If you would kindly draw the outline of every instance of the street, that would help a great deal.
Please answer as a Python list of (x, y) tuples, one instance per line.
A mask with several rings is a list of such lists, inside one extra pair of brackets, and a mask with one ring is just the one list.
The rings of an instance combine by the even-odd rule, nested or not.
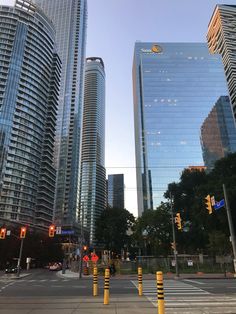
[[(99, 278), (99, 297), (92, 297), (92, 287), (93, 281), (92, 277), (78, 278), (70, 278), (62, 277), (59, 273), (40, 269), (42, 270), (30, 270), (28, 275), (19, 279), (15, 279), (10, 275), (6, 275), (0, 272), (0, 314), (65, 314), (78, 313), (82, 314), (95, 313), (117, 313), (121, 314), (142, 313), (148, 314), (157, 313), (156, 283), (154, 274), (152, 279), (143, 279), (143, 297), (138, 297), (137, 280), (136, 276), (118, 276), (110, 278), (110, 305), (106, 306), (103, 305), (103, 289), (104, 281), (102, 277)], [(206, 279), (166, 279), (164, 283), (165, 305), (167, 314), (181, 313), (190, 314), (236, 313), (236, 281), (234, 278), (228, 279)]]

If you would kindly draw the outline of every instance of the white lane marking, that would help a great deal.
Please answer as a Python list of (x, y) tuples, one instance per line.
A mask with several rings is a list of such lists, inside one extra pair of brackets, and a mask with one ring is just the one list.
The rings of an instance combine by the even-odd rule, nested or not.
[(184, 279), (185, 283), (186, 281), (189, 282), (194, 283), (202, 285), (205, 285), (207, 283), (197, 281), (195, 280)]

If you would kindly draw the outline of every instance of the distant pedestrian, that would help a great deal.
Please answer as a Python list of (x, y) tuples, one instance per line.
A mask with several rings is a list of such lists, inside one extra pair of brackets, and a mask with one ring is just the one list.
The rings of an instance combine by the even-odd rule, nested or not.
[(110, 270), (110, 274), (113, 276), (115, 276), (116, 272), (116, 270), (114, 262), (112, 262), (109, 268)]

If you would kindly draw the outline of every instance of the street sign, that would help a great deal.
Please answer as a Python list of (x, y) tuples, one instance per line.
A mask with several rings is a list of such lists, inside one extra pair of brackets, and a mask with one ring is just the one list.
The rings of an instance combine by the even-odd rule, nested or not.
[(188, 260), (188, 262), (187, 260), (188, 266), (193, 266), (193, 261), (192, 260)]
[(61, 227), (56, 227), (56, 234), (59, 234), (57, 235), (61, 234), (61, 231), (62, 233)]
[(225, 206), (225, 200), (223, 199), (221, 200), (220, 201), (215, 203), (214, 208), (216, 210), (220, 209), (221, 207)]
[(84, 263), (85, 262), (88, 262), (89, 260), (88, 254), (87, 256), (86, 254), (83, 258)]
[(70, 235), (74, 234), (74, 230), (61, 230), (61, 234), (64, 235)]
[(95, 253), (91, 253), (91, 261), (96, 263), (97, 262), (99, 258)]

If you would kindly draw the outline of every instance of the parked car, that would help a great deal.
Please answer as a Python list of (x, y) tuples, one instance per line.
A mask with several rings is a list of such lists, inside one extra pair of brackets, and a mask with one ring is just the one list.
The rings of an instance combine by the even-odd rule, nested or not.
[(54, 263), (50, 265), (49, 266), (49, 270), (52, 271), (58, 271), (62, 269), (62, 264), (58, 262)]
[(5, 272), (6, 274), (11, 273), (17, 273), (17, 266), (8, 266), (5, 270)]

